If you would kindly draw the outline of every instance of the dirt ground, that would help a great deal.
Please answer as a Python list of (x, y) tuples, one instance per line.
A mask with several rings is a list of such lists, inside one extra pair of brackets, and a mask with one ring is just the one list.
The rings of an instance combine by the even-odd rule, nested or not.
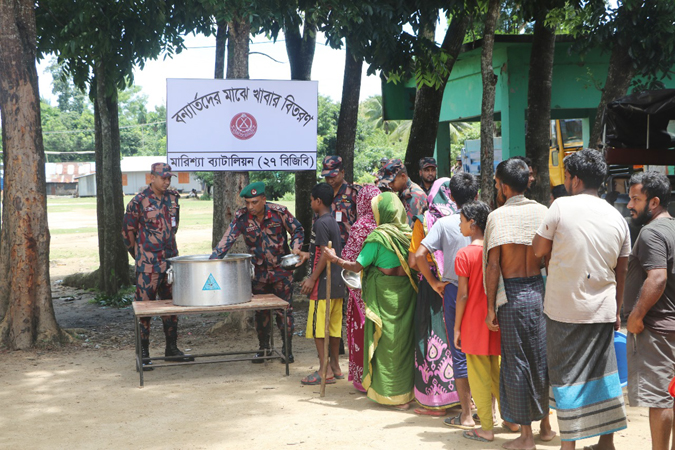
[[(78, 337), (72, 344), (56, 350), (0, 352), (0, 449), (122, 449), (131, 448), (152, 449), (295, 448), (299, 449), (386, 448), (493, 449), (516, 436), (498, 427), (494, 443), (486, 444), (465, 440), (460, 430), (448, 428), (440, 418), (418, 416), (411, 410), (402, 412), (379, 406), (354, 389), (350, 382), (343, 380), (328, 386), (325, 398), (319, 398), (319, 387), (302, 387), (300, 379), (317, 368), (316, 350), (312, 341), (300, 336), (294, 338), (295, 363), (288, 378), (284, 374), (284, 366), (277, 361), (256, 365), (246, 362), (161, 368), (145, 374), (145, 388), (139, 388), (139, 378), (134, 366), (133, 323), (131, 309), (104, 308), (89, 303), (94, 294), (61, 285), (60, 280), (64, 274), (93, 269), (91, 262), (62, 264), (57, 261), (52, 263), (54, 306), (58, 322), (63, 328), (75, 330)], [(234, 324), (209, 332), (212, 326), (225, 318), (218, 315), (180, 316), (180, 348), (198, 353), (228, 350), (254, 350), (258, 341), (250, 328), (240, 332)], [(636, 450), (650, 448), (647, 409), (628, 407), (629, 428), (616, 435), (617, 449)], [(160, 320), (153, 320), (151, 355), (161, 355), (163, 342)], [(308, 303), (296, 295), (296, 332), (304, 330)], [(557, 438), (550, 443), (536, 442), (539, 449), (558, 449), (561, 441)], [(82, 236), (77, 245), (96, 245), (95, 236)], [(592, 439), (579, 442), (577, 448), (594, 443)], [(53, 236), (53, 244), (60, 245), (59, 236)], [(557, 422), (553, 413), (552, 424), (557, 431)], [(346, 356), (341, 367), (347, 372)]]

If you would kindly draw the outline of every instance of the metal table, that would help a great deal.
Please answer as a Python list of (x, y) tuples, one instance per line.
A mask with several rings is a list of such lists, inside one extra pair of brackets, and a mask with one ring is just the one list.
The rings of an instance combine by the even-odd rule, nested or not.
[[(136, 346), (136, 369), (139, 373), (140, 379), (140, 387), (144, 387), (144, 372), (142, 368), (142, 362), (159, 361), (165, 361), (172, 358), (158, 357), (142, 358), (141, 348), (140, 318), (153, 316), (176, 315), (183, 315), (255, 310), (283, 310), (284, 336), (284, 342), (288, 335), (287, 315), (288, 303), (276, 296), (271, 294), (253, 295), (250, 302), (231, 305), (217, 306), (199, 306), (189, 307), (173, 305), (172, 300), (162, 300), (133, 302), (133, 308)], [(163, 367), (242, 361), (249, 361), (255, 359), (270, 359), (285, 358), (286, 376), (289, 376), (288, 345), (284, 346), (287, 354), (283, 355), (274, 347), (274, 333), (272, 329), (273, 317), (269, 320), (271, 347), (271, 355), (258, 358), (254, 356), (259, 350), (221, 353), (189, 354), (196, 360), (187, 362), (166, 362), (162, 364), (151, 366), (155, 369)], [(200, 358), (210, 358), (236, 355), (253, 355), (222, 359), (211, 359), (199, 361)]]

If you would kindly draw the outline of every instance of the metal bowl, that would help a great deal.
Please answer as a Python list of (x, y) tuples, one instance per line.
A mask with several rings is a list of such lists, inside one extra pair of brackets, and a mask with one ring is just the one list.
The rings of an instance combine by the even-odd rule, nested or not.
[(296, 268), (296, 266), (301, 260), (300, 255), (290, 254), (286, 255), (281, 258), (281, 267), (285, 269), (292, 269)]
[(356, 289), (361, 290), (361, 279), (360, 274), (346, 269), (342, 269), (341, 275), (347, 286), (352, 289)]

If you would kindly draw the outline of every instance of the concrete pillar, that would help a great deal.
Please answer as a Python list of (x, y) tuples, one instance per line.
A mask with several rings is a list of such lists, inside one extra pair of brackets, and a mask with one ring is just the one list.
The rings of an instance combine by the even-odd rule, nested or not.
[(451, 144), (449, 128), (449, 122), (440, 122), (438, 130), (434, 155), (438, 165), (437, 170), (437, 174), (438, 178), (443, 177), (450, 177), (451, 157), (451, 150), (450, 146)]

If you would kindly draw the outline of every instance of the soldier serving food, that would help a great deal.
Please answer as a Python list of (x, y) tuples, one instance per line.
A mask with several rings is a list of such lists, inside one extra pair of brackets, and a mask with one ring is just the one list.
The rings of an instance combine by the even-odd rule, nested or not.
[[(245, 187), (239, 195), (245, 199), (246, 207), (238, 210), (228, 229), (211, 255), (211, 259), (222, 258), (227, 254), (238, 237), (242, 235), (249, 252), (253, 255), (252, 261), (254, 265), (254, 278), (252, 282), (252, 294), (273, 294), (290, 304), (287, 313), (287, 325), (288, 363), (294, 362), (292, 351), (292, 339), (294, 324), (292, 301), (292, 271), (281, 267), (281, 258), (290, 252), (287, 233), (291, 235), (292, 253), (300, 256), (301, 260), (297, 265), (303, 264), (307, 258), (307, 254), (300, 251), (304, 238), (304, 232), (300, 223), (286, 207), (266, 201), (264, 182), (254, 182)], [(267, 310), (255, 312), (255, 325), (259, 342), (259, 350), (253, 363), (263, 363), (263, 356), (270, 356), (270, 328), (271, 312)], [(283, 334), (283, 310), (275, 310), (276, 323)], [(286, 356), (286, 346), (281, 352)]]

